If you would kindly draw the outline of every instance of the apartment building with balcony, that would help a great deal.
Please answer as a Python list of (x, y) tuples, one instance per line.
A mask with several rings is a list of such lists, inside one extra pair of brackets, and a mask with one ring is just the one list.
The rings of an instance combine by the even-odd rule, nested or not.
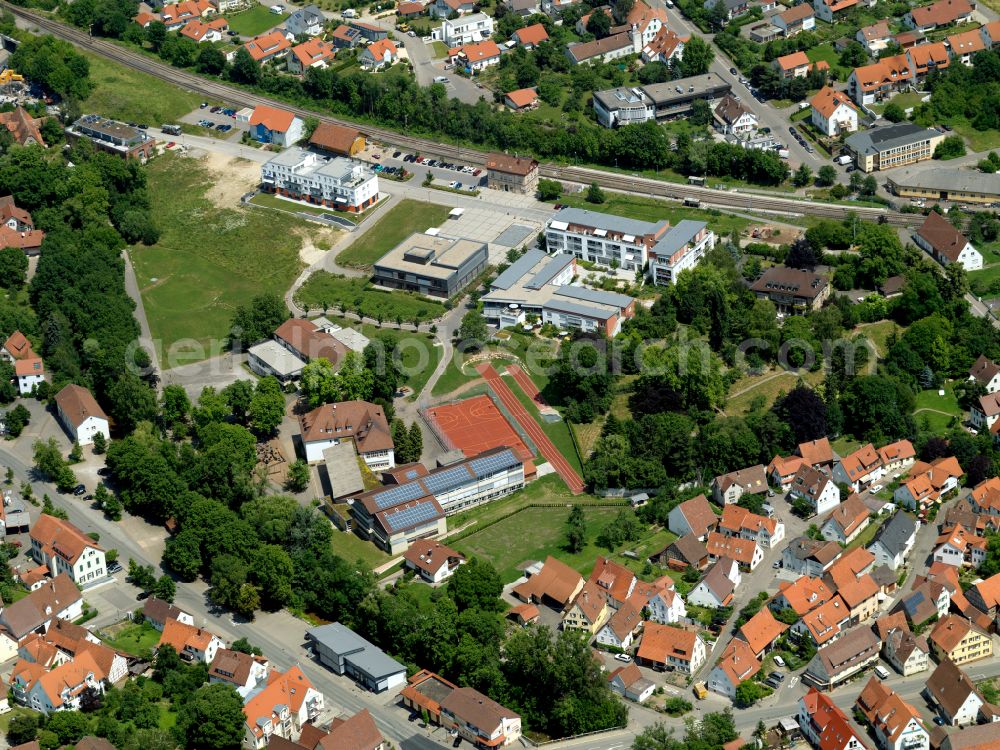
[(378, 200), (379, 188), (377, 175), (360, 162), (340, 157), (325, 157), (302, 149), (292, 148), (277, 155), (261, 166), (261, 186), (264, 191), (299, 200), (344, 211), (359, 212), (371, 206)]

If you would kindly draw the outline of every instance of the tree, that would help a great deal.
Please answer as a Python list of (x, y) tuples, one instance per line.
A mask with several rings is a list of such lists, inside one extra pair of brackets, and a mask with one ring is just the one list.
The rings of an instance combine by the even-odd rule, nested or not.
[(812, 270), (822, 262), (822, 252), (816, 249), (814, 245), (805, 238), (798, 238), (792, 242), (786, 255), (784, 263), (787, 267)]
[(563, 191), (563, 184), (555, 180), (545, 179), (539, 179), (537, 186), (537, 196), (539, 200), (544, 201), (554, 200), (560, 197)]
[[(262, 294), (253, 298), (248, 305), (239, 306), (234, 315), (229, 335), (230, 345), (236, 351), (242, 351), (258, 341), (270, 337), (274, 330), (290, 316), (282, 298), (275, 294)], [(238, 62), (242, 53), (249, 55), (242, 46), (236, 56)]]
[(841, 66), (848, 68), (856, 68), (867, 64), (869, 60), (868, 54), (863, 45), (859, 42), (852, 40), (843, 50), (840, 55), (839, 61)]
[(225, 387), (221, 394), (236, 420), (244, 424), (248, 421), (251, 402), (254, 394), (254, 385), (252, 381), (246, 380), (239, 380)]
[(837, 176), (836, 169), (831, 165), (828, 164), (823, 166), (818, 170), (816, 178), (816, 184), (821, 187), (827, 187), (831, 186), (836, 182)]
[(566, 551), (573, 554), (581, 552), (585, 545), (585, 520), (583, 508), (578, 505), (574, 505), (571, 510), (567, 519), (566, 526)]
[(796, 171), (793, 177), (793, 184), (798, 187), (804, 187), (810, 184), (812, 180), (812, 171), (807, 164), (803, 163)]
[(890, 122), (897, 123), (905, 119), (905, 112), (901, 106), (895, 102), (889, 102), (886, 106), (883, 112), (883, 117)]
[(949, 135), (940, 142), (935, 149), (933, 159), (946, 160), (957, 158), (965, 155), (966, 151), (964, 140), (960, 135)]
[(200, 541), (197, 533), (192, 529), (183, 529), (178, 534), (168, 537), (163, 555), (163, 563), (183, 581), (189, 582), (195, 580), (203, 564)]
[(811, 388), (801, 382), (787, 394), (778, 398), (773, 407), (774, 413), (791, 428), (796, 443), (802, 443), (825, 437), (827, 433), (827, 406), (821, 397)]
[(311, 360), (303, 369), (300, 381), (300, 390), (310, 407), (316, 407), (335, 400), (336, 387), (336, 375), (330, 361), (322, 357)]
[(20, 289), (24, 285), (28, 266), (27, 256), (20, 249), (8, 247), (0, 250), (0, 287), (10, 290)]
[(256, 85), (260, 80), (262, 74), (260, 64), (256, 62), (245, 48), (241, 47), (236, 52), (230, 74), (230, 78), (237, 83), (243, 83), (251, 85)]
[(458, 567), (448, 583), (447, 592), (458, 608), (459, 612), (469, 609), (475, 609), (487, 611), (500, 611), (506, 606), (499, 597), (503, 589), (503, 583), (495, 568), (488, 562), (475, 557)]
[(407, 434), (407, 445), (409, 456), (412, 462), (416, 462), (420, 460), (423, 450), (423, 441), (422, 432), (418, 423), (415, 421), (411, 424)]
[(108, 389), (107, 395), (111, 408), (111, 412), (119, 426), (127, 432), (131, 432), (140, 421), (151, 421), (156, 418), (158, 411), (155, 392), (135, 374), (131, 371), (125, 371), (111, 385)]
[(107, 439), (103, 433), (104, 432), (96, 432), (93, 437), (93, 451), (95, 455), (101, 455), (105, 453), (107, 449)]
[(586, 194), (586, 201), (595, 204), (602, 204), (606, 201), (606, 197), (603, 191), (597, 183), (593, 182), (588, 188)]
[(488, 336), (488, 327), (484, 316), (478, 310), (471, 310), (463, 316), (458, 332), (458, 338), (463, 347), (468, 347), (473, 350), (479, 350), (486, 343)]
[(273, 435), (281, 423), (285, 413), (285, 399), (279, 382), (272, 376), (268, 376), (258, 382), (251, 401), (248, 414), (250, 425), (259, 436), (266, 437)]
[(705, 99), (697, 99), (691, 103), (691, 109), (688, 118), (694, 125), (709, 125), (712, 121), (713, 115), (711, 107)]
[(744, 709), (749, 708), (762, 698), (767, 696), (771, 692), (765, 687), (752, 679), (748, 679), (738, 685), (735, 692), (734, 704), (737, 708)]
[(164, 387), (161, 402), (161, 413), (164, 425), (169, 429), (176, 430), (180, 425), (182, 430), (186, 424), (191, 411), (191, 403), (184, 388), (180, 385), (172, 384)]
[(219, 75), (225, 69), (226, 63), (226, 59), (224, 53), (219, 49), (213, 45), (200, 45), (195, 65), (197, 71), (211, 75)]
[(18, 437), (29, 423), (30, 419), (30, 413), (26, 407), (22, 404), (18, 404), (6, 413), (6, 425), (8, 433), (13, 437)]
[(172, 603), (176, 594), (176, 584), (170, 576), (164, 574), (157, 579), (152, 589), (151, 594), (168, 603)]
[(683, 77), (707, 74), (714, 56), (711, 46), (699, 36), (691, 36), (684, 46), (679, 67)]
[(61, 450), (53, 437), (46, 441), (36, 441), (33, 446), (34, 467), (49, 481), (55, 483), (60, 492), (67, 492), (73, 489), (76, 483), (75, 475), (61, 455)]
[(251, 644), (244, 636), (235, 641), (230, 645), (231, 650), (252, 655), (260, 656), (264, 654), (261, 649)]
[(603, 39), (609, 35), (612, 24), (612, 20), (609, 14), (600, 9), (595, 10), (597, 11), (591, 13), (586, 26), (586, 31), (591, 34), (597, 39)]
[(253, 557), (252, 575), (259, 587), (262, 602), (268, 609), (277, 609), (288, 603), (292, 597), (292, 582), (294, 571), (293, 563), (287, 552), (277, 545), (262, 545), (256, 552)]
[(13, 716), (8, 725), (6, 736), (7, 741), (10, 746), (15, 746), (31, 742), (37, 737), (39, 726), (39, 715), (34, 713), (26, 714), (19, 713)]
[(192, 750), (239, 750), (243, 738), (245, 718), (242, 700), (239, 695), (231, 686), (224, 684), (210, 684), (198, 688), (187, 701), (181, 704), (178, 710), (177, 725), (181, 735), (186, 741), (186, 747)]
[(308, 464), (302, 460), (297, 460), (289, 465), (286, 480), (286, 485), (288, 489), (294, 492), (302, 492), (309, 486), (310, 478), (310, 472)]

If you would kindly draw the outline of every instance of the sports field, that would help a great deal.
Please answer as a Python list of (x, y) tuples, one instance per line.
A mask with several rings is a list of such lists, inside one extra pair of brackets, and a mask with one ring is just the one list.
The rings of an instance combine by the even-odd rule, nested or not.
[(435, 430), (454, 448), (462, 450), (467, 457), (502, 445), (512, 447), (521, 459), (529, 459), (534, 455), (494, 403), (490, 397), (482, 395), (453, 403), (428, 408), (425, 413)]

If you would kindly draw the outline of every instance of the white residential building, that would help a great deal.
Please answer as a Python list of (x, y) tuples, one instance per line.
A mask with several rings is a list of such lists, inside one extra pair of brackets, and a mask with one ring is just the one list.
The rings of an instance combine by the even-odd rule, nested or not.
[(75, 583), (82, 585), (106, 578), (105, 552), (95, 541), (68, 522), (43, 513), (31, 528), (30, 533), (32, 557), (41, 565), (45, 565), (53, 578), (65, 572)]
[(649, 274), (656, 285), (666, 285), (675, 284), (679, 274), (685, 270), (694, 268), (706, 254), (714, 248), (716, 236), (712, 230), (708, 229), (705, 222), (685, 219), (669, 230), (649, 251)]
[(796, 473), (792, 481), (789, 491), (790, 499), (797, 499), (809, 504), (814, 514), (822, 515), (832, 510), (841, 502), (841, 492), (831, 477), (808, 465), (803, 464)]
[(316, 5), (309, 5), (294, 11), (286, 20), (285, 25), (286, 31), (294, 37), (304, 36), (311, 37), (318, 36), (324, 32), (325, 20), (322, 12)]
[(432, 32), (433, 39), (443, 42), (450, 47), (458, 47), (482, 41), (491, 37), (494, 31), (492, 18), (482, 13), (475, 13), (454, 19), (447, 19), (443, 21), (442, 25)]
[(844, 133), (856, 132), (858, 128), (858, 111), (847, 95), (827, 85), (815, 95), (810, 101), (811, 110), (810, 117), (812, 124), (821, 132), (830, 137), (834, 137)]
[(341, 157), (328, 158), (299, 148), (291, 148), (275, 156), (261, 166), (261, 180), (263, 191), (274, 193), (294, 199), (348, 211), (360, 211), (374, 204), (378, 200), (379, 188), (377, 175), (361, 162)]
[(74, 384), (68, 384), (55, 397), (58, 417), (74, 441), (82, 445), (93, 444), (95, 435), (101, 434), (106, 440), (110, 439), (109, 423), (106, 415), (97, 403), (89, 390)]

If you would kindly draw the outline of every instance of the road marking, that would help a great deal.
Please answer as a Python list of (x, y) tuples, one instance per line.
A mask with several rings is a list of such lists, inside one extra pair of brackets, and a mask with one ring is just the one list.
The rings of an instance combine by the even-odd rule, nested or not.
[(795, 684), (797, 684), (799, 678), (797, 676), (793, 676), (790, 680), (788, 684), (790, 688), (795, 686)]

